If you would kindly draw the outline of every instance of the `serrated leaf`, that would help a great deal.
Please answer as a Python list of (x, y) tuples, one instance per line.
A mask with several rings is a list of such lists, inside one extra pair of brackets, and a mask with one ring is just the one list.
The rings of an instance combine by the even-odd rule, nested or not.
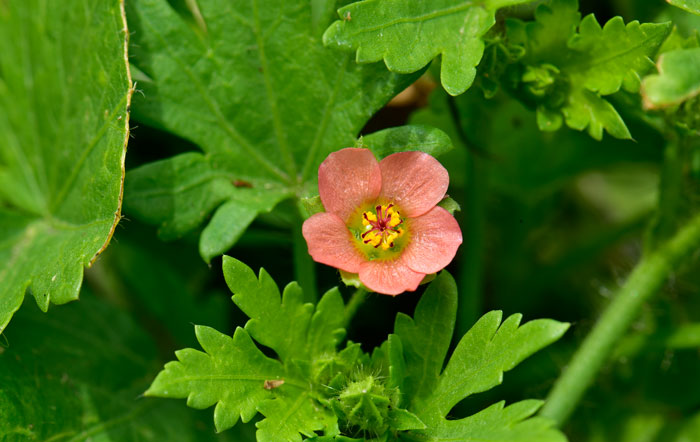
[(258, 342), (275, 350), (283, 361), (289, 360), (292, 356), (301, 357), (308, 355), (307, 344), (307, 335), (314, 305), (303, 302), (303, 295), (300, 287), (294, 282), (285, 287), (282, 297), (276, 284), (265, 270), (261, 269), (258, 279), (251, 269), (241, 262), (226, 255), (223, 260), (223, 270), (226, 281), (230, 289), (234, 294), (232, 299), (243, 312), (251, 318), (246, 324), (245, 328)]
[(678, 7), (687, 11), (695, 14), (700, 15), (700, 0), (665, 0), (669, 3), (674, 6)]
[(417, 305), (413, 318), (401, 313), (397, 314), (395, 324), (395, 333), (401, 340), (405, 361), (405, 378), (402, 391), (403, 403), (411, 410), (415, 410), (416, 404), (431, 396), (436, 386), (451, 339), (456, 319), (457, 305), (457, 289), (454, 280), (450, 274), (444, 271), (430, 285)]
[[(6, 329), (0, 354), (0, 441), (93, 440), (144, 441), (196, 441), (221, 440), (210, 430), (198, 428), (199, 417), (179, 404), (169, 403), (139, 396), (146, 387), (147, 378), (158, 365), (158, 352), (154, 342), (126, 313), (83, 291), (80, 302), (58, 307), (49, 315), (44, 315), (29, 299)], [(236, 433), (231, 440), (241, 440)]]
[(128, 135), (128, 110), (131, 94), (131, 84), (126, 63), (126, 29), (120, 0), (93, 2), (86, 0), (60, 3), (49, 8), (40, 0), (22, 2), (4, 2), (0, 10), (0, 332), (5, 328), (29, 288), (42, 310), (47, 311), (50, 302), (61, 304), (78, 298), (84, 266), (89, 266), (107, 245), (120, 216), (125, 146)]
[(258, 430), (257, 434), (257, 442), (278, 442), (283, 441), (298, 442), (302, 440), (300, 433), (308, 437), (312, 437), (316, 435), (315, 431), (320, 431), (329, 428), (337, 433), (337, 417), (328, 409), (321, 407), (304, 393), (295, 397), (279, 396), (273, 400), (269, 400), (260, 404), (259, 411), (267, 417), (256, 424)]
[(139, 120), (174, 133), (197, 144), (203, 153), (189, 153), (136, 169), (130, 174), (126, 191), (127, 210), (151, 223), (160, 224), (162, 236), (169, 238), (178, 237), (206, 222), (212, 211), (216, 211), (201, 235), (200, 250), (203, 257), (208, 259), (230, 248), (255, 216), (272, 208), (281, 200), (292, 195), (304, 195), (317, 178), (317, 167), (330, 152), (352, 145), (357, 134), (374, 112), (415, 78), (387, 73), (381, 66), (360, 66), (352, 63), (351, 56), (324, 48), (314, 27), (324, 23), (329, 3), (292, 0), (254, 1), (241, 6), (226, 0), (200, 0), (198, 4), (205, 33), (199, 33), (191, 28), (165, 0), (135, 0), (127, 3), (128, 18), (133, 29), (132, 62), (144, 75), (139, 87), (144, 93), (135, 99), (133, 110)]
[(424, 438), (422, 434), (419, 440), (437, 442), (443, 441), (458, 442), (489, 441), (538, 442), (564, 442), (568, 439), (555, 428), (553, 422), (547, 419), (538, 417), (531, 417), (542, 405), (542, 401), (532, 400), (524, 400), (504, 408), (504, 401), (497, 403), (469, 417), (458, 420), (442, 420), (436, 428), (430, 430)]
[(584, 89), (578, 89), (570, 94), (567, 104), (560, 109), (568, 126), (576, 130), (582, 131), (586, 129), (591, 137), (599, 141), (602, 139), (604, 129), (613, 136), (620, 139), (631, 139), (631, 134), (621, 117), (613, 106), (606, 100), (595, 93)]
[(672, 29), (672, 23), (640, 23), (634, 20), (626, 25), (621, 17), (613, 17), (602, 29), (593, 15), (588, 15), (581, 21), (578, 32), (568, 42), (569, 48), (580, 55), (565, 66), (564, 71), (570, 71), (574, 84), (581, 84), (590, 91), (605, 95), (617, 92), (622, 87), (631, 93), (639, 90), (641, 76), (653, 68), (652, 58)]
[(643, 94), (645, 108), (659, 108), (679, 104), (696, 96), (700, 93), (700, 48), (674, 50), (663, 54), (658, 59), (658, 74), (650, 75), (644, 78), (642, 94)]
[(450, 151), (453, 147), (449, 136), (441, 130), (433, 127), (420, 125), (407, 125), (378, 131), (360, 138), (356, 144), (357, 147), (362, 147), (370, 149), (377, 158), (381, 159), (393, 153), (407, 151), (421, 151), (437, 157)]
[(507, 33), (510, 44), (526, 48), (519, 66), (520, 73), (515, 69), (510, 75), (519, 77), (518, 94), (523, 94), (526, 100), (537, 103), (538, 125), (543, 130), (556, 130), (561, 126), (562, 114), (567, 125), (576, 130), (586, 129), (593, 138), (600, 140), (604, 129), (616, 138), (630, 139), (631, 135), (624, 122), (612, 105), (602, 97), (618, 92), (622, 88), (630, 92), (639, 91), (641, 79), (653, 66), (652, 59), (672, 29), (671, 23), (641, 23), (633, 21), (625, 25), (621, 17), (613, 17), (602, 28), (592, 14), (579, 21), (578, 4), (577, 0), (553, 0), (538, 7), (535, 14), (535, 21), (526, 23), (516, 20), (508, 20)]
[(473, 1), (439, 0), (428, 2), (418, 2), (407, 0), (366, 0), (348, 5), (338, 10), (339, 20), (333, 23), (324, 34), (323, 39), (326, 45), (345, 49), (356, 50), (356, 62), (361, 63), (371, 63), (383, 60), (389, 70), (401, 73), (415, 72), (423, 68), (436, 56), (441, 55), (441, 81), (446, 91), (452, 95), (459, 95), (470, 87), (476, 75), (476, 68), (484, 53), (484, 43), (482, 38), (495, 23), (495, 12), (501, 7), (524, 3), (530, 0), (484, 0), (477, 3)]
[(569, 324), (546, 319), (534, 320), (520, 326), (521, 314), (514, 314), (501, 323), (502, 312), (492, 311), (481, 318), (460, 341), (440, 377), (437, 387), (433, 390), (430, 398), (425, 400), (429, 404), (419, 416), (434, 414), (444, 417), (459, 401), (473, 394), (485, 391), (501, 383), (503, 372), (510, 370), (530, 355), (560, 338), (568, 328)]
[[(216, 404), (214, 419), (217, 430), (222, 431), (235, 425), (239, 418), (246, 423), (259, 411), (266, 417), (256, 424), (258, 441), (301, 441), (301, 435), (312, 437), (321, 430), (327, 435), (339, 434), (337, 418), (325, 405), (329, 392), (345, 384), (348, 374), (363, 353), (358, 344), (351, 344), (339, 353), (336, 348), (344, 336), (344, 304), (338, 289), (329, 290), (314, 309), (314, 304), (303, 303), (303, 295), (297, 283), (288, 284), (282, 295), (272, 278), (262, 268), (258, 278), (248, 266), (226, 255), (222, 261), (225, 280), (234, 294), (232, 300), (251, 318), (244, 328), (237, 328), (232, 339), (208, 327), (196, 326), (197, 337), (205, 352), (189, 349), (176, 352), (179, 361), (169, 362), (154, 381), (147, 394), (164, 397), (187, 398), (187, 405), (196, 408), (206, 408)], [(275, 351), (280, 360), (266, 357), (255, 344), (252, 338)]]
[[(495, 311), (485, 314), (461, 339), (443, 371), (443, 363), (450, 341), (456, 313), (456, 292), (453, 281), (444, 270), (427, 290), (416, 309), (415, 320), (402, 316), (397, 316), (396, 332), (401, 338), (405, 353), (407, 376), (402, 393), (407, 394), (410, 412), (414, 413), (427, 427), (423, 430), (413, 430), (401, 436), (400, 440), (444, 441), (505, 440), (565, 441), (563, 434), (554, 429), (551, 421), (541, 418), (529, 418), (541, 405), (541, 401), (522, 401), (505, 408), (503, 401), (464, 419), (452, 420), (445, 419), (456, 404), (471, 395), (488, 390), (502, 382), (503, 373), (513, 368), (525, 358), (561, 337), (569, 325), (552, 320), (535, 320), (520, 326), (521, 314), (512, 315), (501, 324), (501, 312)], [(412, 390), (405, 388), (414, 385)]]
[(243, 422), (249, 422), (257, 412), (256, 404), (270, 398), (271, 394), (265, 387), (265, 381), (282, 379), (288, 382), (285, 371), (279, 362), (264, 355), (255, 345), (245, 329), (237, 328), (232, 338), (213, 329), (203, 326), (196, 326), (195, 329), (198, 340), (205, 352), (187, 348), (176, 352), (178, 360), (167, 363), (164, 369), (156, 378), (145, 394), (151, 396), (174, 398), (187, 398), (187, 405), (193, 408), (204, 409), (216, 404), (214, 420), (217, 431), (222, 431), (234, 426), (240, 417)]

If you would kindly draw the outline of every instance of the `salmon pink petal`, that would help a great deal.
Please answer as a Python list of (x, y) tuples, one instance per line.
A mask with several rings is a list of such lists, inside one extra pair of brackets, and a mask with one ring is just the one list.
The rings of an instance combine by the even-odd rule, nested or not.
[(302, 228), (302, 233), (307, 243), (309, 253), (315, 261), (321, 263), (341, 269), (348, 272), (356, 273), (360, 271), (361, 266), (366, 260), (354, 246), (352, 235), (344, 223), (337, 215), (325, 212), (315, 214), (304, 222)]
[(361, 282), (367, 287), (375, 292), (390, 295), (397, 295), (406, 291), (414, 291), (426, 275), (412, 270), (400, 258), (389, 261), (367, 261), (362, 264), (359, 271), (359, 277)]
[(411, 238), (401, 257), (405, 264), (414, 271), (428, 274), (437, 272), (447, 266), (453, 259), (459, 246), (462, 242), (462, 234), (458, 223), (450, 213), (441, 207), (435, 207), (419, 217), (410, 219), (409, 227)]
[(403, 216), (414, 217), (424, 214), (444, 198), (449, 184), (449, 176), (447, 171), (434, 157), (422, 152), (412, 151), (392, 154), (383, 159), (379, 165), (381, 170), (382, 180), (381, 196), (401, 207)]
[(364, 202), (376, 199), (380, 192), (382, 179), (378, 162), (369, 149), (353, 148), (346, 148), (330, 154), (319, 167), (318, 177), (320, 198), (327, 212), (336, 213), (344, 222)]

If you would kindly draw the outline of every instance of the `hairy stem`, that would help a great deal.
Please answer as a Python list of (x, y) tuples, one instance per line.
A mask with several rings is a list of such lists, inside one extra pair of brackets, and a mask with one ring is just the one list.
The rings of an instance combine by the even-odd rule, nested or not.
[(353, 318), (357, 312), (359, 308), (367, 298), (368, 292), (362, 288), (358, 288), (353, 294), (347, 304), (345, 308), (344, 323), (344, 328), (347, 329)]
[(613, 347), (627, 330), (632, 321), (636, 318), (641, 305), (661, 289), (669, 275), (686, 259), (700, 247), (700, 213), (690, 220), (672, 237), (642, 258), (577, 351), (570, 363), (551, 391), (540, 414), (554, 420), (560, 427), (568, 418), (608, 357)]
[(298, 222), (293, 225), (293, 251), (295, 279), (303, 289), (305, 301), (315, 303), (318, 299), (318, 292), (316, 280), (316, 273), (315, 264), (308, 252), (307, 244), (302, 234), (302, 227), (303, 221), (300, 217)]

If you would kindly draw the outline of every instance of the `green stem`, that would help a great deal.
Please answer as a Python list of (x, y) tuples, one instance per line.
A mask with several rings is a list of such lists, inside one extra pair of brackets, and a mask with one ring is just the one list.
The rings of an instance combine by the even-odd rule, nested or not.
[(673, 227), (677, 219), (677, 213), (681, 204), (685, 161), (685, 152), (687, 148), (687, 139), (679, 140), (675, 137), (667, 143), (664, 153), (664, 159), (659, 188), (657, 210), (645, 239), (645, 250), (652, 250), (661, 242), (673, 233)]
[(347, 329), (352, 320), (360, 306), (363, 304), (366, 299), (368, 294), (367, 290), (362, 288), (358, 288), (353, 294), (347, 304), (345, 308), (344, 321), (344, 328)]
[(458, 137), (467, 149), (467, 182), (464, 209), (465, 216), (464, 225), (464, 239), (459, 259), (459, 273), (458, 280), (460, 291), (458, 306), (457, 335), (462, 336), (467, 332), (480, 316), (482, 309), (482, 287), (485, 223), (485, 200), (488, 182), (486, 175), (487, 164), (484, 158), (488, 158), (488, 154), (470, 138), (464, 129), (458, 103), (456, 98), (449, 96), (447, 105)]
[(460, 293), (458, 307), (458, 315), (457, 330), (458, 336), (464, 335), (479, 318), (482, 311), (482, 281), (484, 257), (485, 217), (485, 198), (487, 181), (484, 161), (469, 151), (467, 169), (468, 173), (464, 215), (464, 238), (461, 255), (459, 261), (459, 281)]
[(661, 289), (667, 278), (683, 260), (687, 258), (700, 247), (700, 215), (696, 215), (672, 237), (653, 251), (642, 258), (575, 354), (572, 360), (550, 393), (540, 414), (555, 421), (560, 426), (566, 421), (608, 357), (613, 347), (619, 340), (636, 317), (642, 304)]
[(293, 225), (293, 250), (295, 279), (303, 289), (305, 301), (315, 303), (318, 299), (318, 291), (316, 281), (316, 271), (315, 264), (308, 252), (307, 244), (302, 234), (302, 227), (303, 221), (300, 217), (298, 222)]

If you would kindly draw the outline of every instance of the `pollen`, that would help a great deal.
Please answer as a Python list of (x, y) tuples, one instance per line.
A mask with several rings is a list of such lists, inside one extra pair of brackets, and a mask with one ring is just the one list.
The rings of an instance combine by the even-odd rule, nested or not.
[(400, 227), (403, 222), (399, 212), (392, 203), (384, 205), (377, 205), (374, 211), (368, 211), (363, 213), (363, 221), (364, 231), (361, 236), (363, 242), (376, 248), (380, 247), (384, 250), (394, 247), (394, 241), (403, 234), (403, 229)]

